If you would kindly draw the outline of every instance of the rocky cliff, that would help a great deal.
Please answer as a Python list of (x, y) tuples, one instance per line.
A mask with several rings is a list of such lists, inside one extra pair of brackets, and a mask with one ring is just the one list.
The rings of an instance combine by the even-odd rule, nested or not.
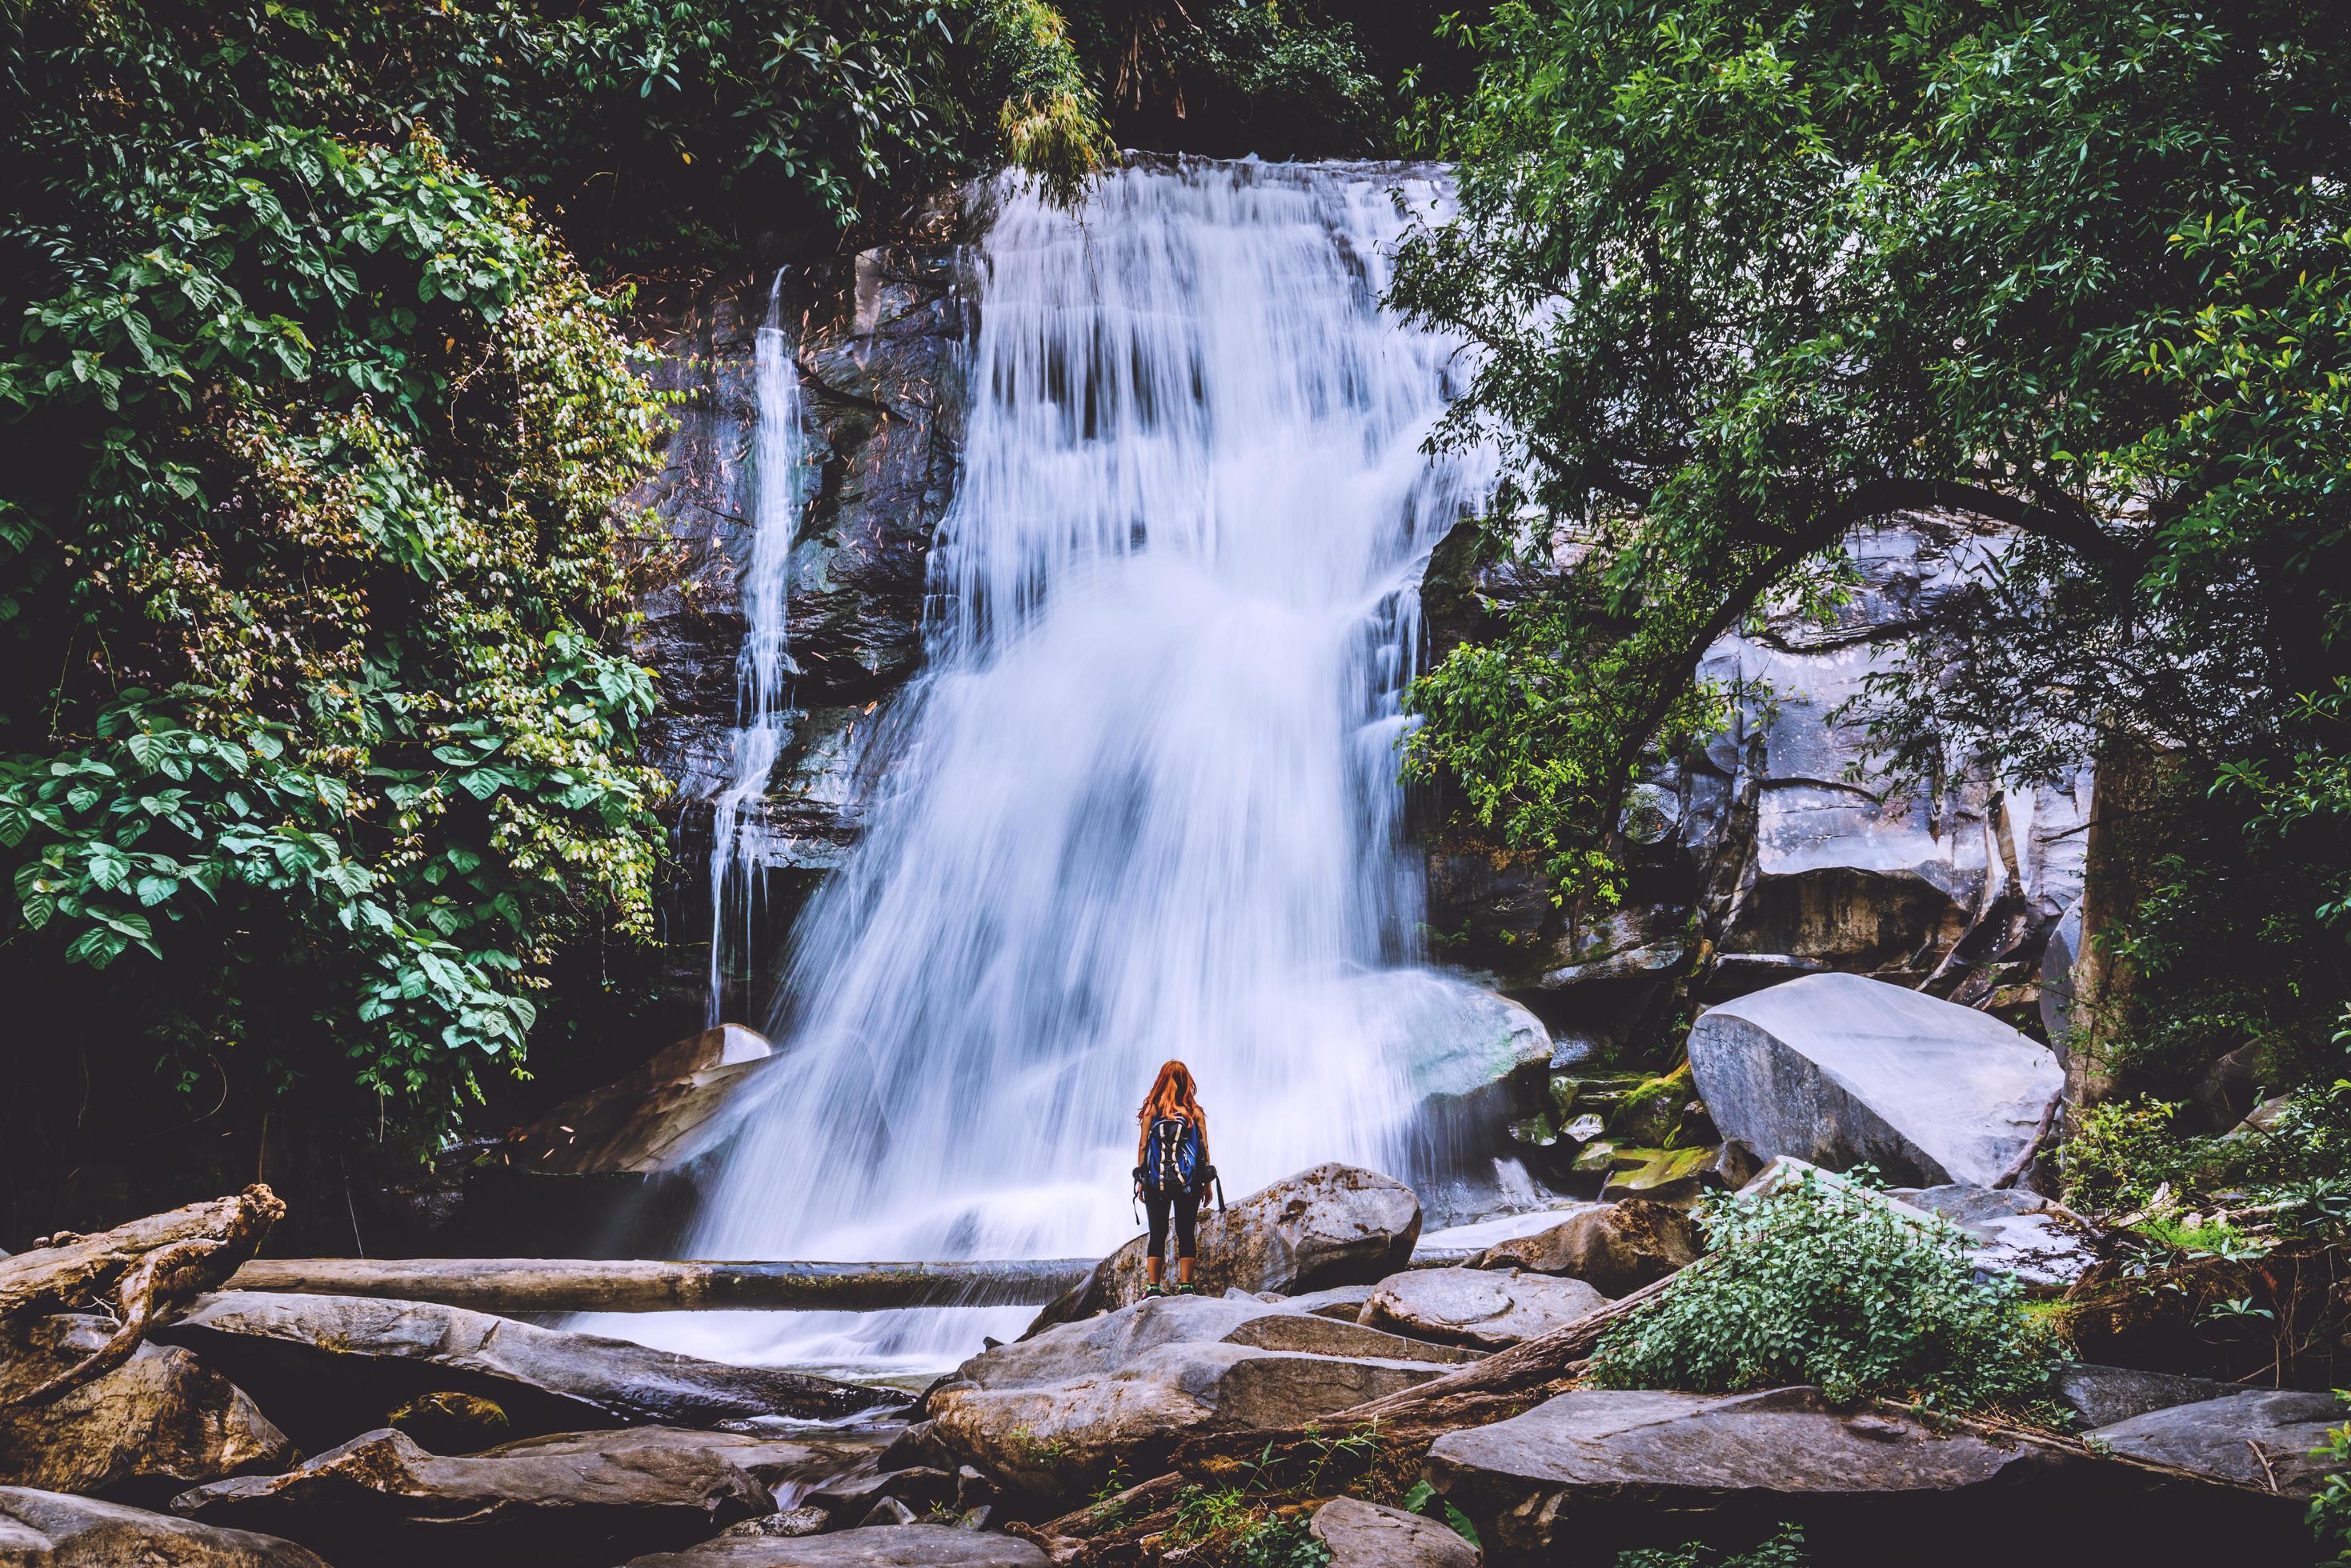
[[(1635, 790), (1624, 826), (1635, 848), (1630, 892), (1622, 907), (1593, 916), (1552, 908), (1537, 867), (1440, 826), (1445, 802), (1428, 803), (1428, 924), (1437, 957), (1491, 975), (1496, 986), (1531, 1005), (1561, 1038), (1562, 1061), (1610, 1054), (1651, 1038), (1681, 1037), (1667, 1026), (1690, 1011), (1795, 975), (1833, 971), (1867, 974), (2026, 1021), (2034, 1017), (2040, 958), (2052, 927), (2079, 897), (2091, 781), (2087, 766), (2057, 785), (2009, 788), (1971, 777), (1935, 797), (1891, 790), (1865, 768), (1863, 722), (1844, 710), (1966, 574), (1984, 567), (2001, 536), (1966, 516), (1912, 514), (1860, 533), (1850, 542), (1862, 587), (1826, 625), (1775, 610), (1750, 634), (1726, 636), (1708, 652), (1702, 671), (1734, 692), (1730, 724), (1698, 751), (1652, 771)], [(1423, 595), (1433, 655), (1492, 632), (1510, 606), (1540, 587), (1541, 565), (1481, 560), (1477, 528), (1464, 524), (1434, 551)]]

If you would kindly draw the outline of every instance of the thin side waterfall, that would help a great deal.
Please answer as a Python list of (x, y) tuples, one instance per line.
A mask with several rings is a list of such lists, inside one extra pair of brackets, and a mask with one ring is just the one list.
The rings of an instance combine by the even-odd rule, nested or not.
[[(1427, 170), (1188, 162), (1133, 168), (1105, 182), (1076, 220), (1007, 186), (977, 262), (979, 296), (964, 472), (933, 556), (926, 672), (897, 700), (892, 753), (863, 841), (798, 921), (772, 1033), (788, 1053), (749, 1102), (693, 1256), (847, 1259), (1098, 1255), (1136, 1231), (1127, 1195), (1138, 1101), (1164, 1058), (1187, 1059), (1200, 1082), (1214, 1156), (1234, 1196), (1322, 1159), (1348, 1158), (1408, 1175), (1423, 1146), (1416, 1056), (1461, 988), (1418, 965), (1419, 863), (1401, 836), (1395, 749), (1418, 631), (1417, 584), (1429, 547), (1491, 491), (1490, 463), (1423, 450), (1446, 405), (1455, 343), (1408, 328), (1378, 307), (1405, 206), (1433, 207), (1446, 193)], [(954, 1359), (1031, 1315), (1022, 1308), (851, 1314), (716, 1314), (631, 1321), (621, 1331), (737, 1359), (911, 1368)]]
[(750, 553), (738, 589), (747, 630), (737, 658), (737, 728), (733, 732), (730, 780), (715, 799), (709, 879), (712, 916), (706, 1026), (720, 1023), (730, 931), (739, 941), (749, 936), (757, 891), (757, 827), (743, 821), (745, 810), (763, 795), (788, 730), (788, 612), (789, 556), (806, 493), (801, 387), (779, 311), (783, 274), (779, 270), (771, 287), (765, 324), (758, 330), (755, 345), (755, 383), (758, 412), (753, 456), (757, 496)]

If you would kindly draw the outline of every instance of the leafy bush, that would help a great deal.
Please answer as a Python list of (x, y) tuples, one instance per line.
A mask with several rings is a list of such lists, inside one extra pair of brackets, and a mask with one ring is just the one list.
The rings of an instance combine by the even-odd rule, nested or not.
[[(2332, 1563), (2351, 1563), (2351, 1425), (2330, 1429), (2324, 1443), (2312, 1455), (2327, 1460), (2332, 1468), (2311, 1500), (2305, 1517), (2322, 1551), (2333, 1550)], [(2337, 1392), (2351, 1400), (2351, 1393)]]
[(1709, 1251), (1654, 1303), (1613, 1326), (1593, 1353), (1591, 1375), (1599, 1386), (1733, 1392), (1792, 1384), (1814, 1384), (1838, 1404), (1877, 1396), (1909, 1396), (1953, 1410), (2028, 1402), (2041, 1395), (2057, 1346), (2050, 1333), (2025, 1316), (2013, 1281), (1973, 1279), (1959, 1231), (1944, 1222), (1921, 1223), (1864, 1193), (1808, 1174), (1775, 1191), (1719, 1199), (1699, 1210)]
[(2139, 1099), (2081, 1107), (2076, 1111), (2058, 1159), (2067, 1200), (2076, 1208), (2093, 1210), (2133, 1209), (2141, 1206), (2160, 1186), (2179, 1177), (2187, 1168), (2187, 1149), (2171, 1127), (2181, 1107), (2178, 1103)]

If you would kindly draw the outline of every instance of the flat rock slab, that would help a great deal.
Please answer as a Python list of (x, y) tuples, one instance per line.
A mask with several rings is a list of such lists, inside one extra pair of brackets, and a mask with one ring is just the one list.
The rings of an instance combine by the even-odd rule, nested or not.
[(726, 1537), (679, 1552), (643, 1556), (631, 1560), (624, 1568), (1049, 1568), (1046, 1553), (1029, 1541), (1003, 1534), (918, 1523), (857, 1529), (809, 1537)]
[(2175, 1374), (2067, 1361), (2057, 1367), (2051, 1379), (2053, 1396), (2074, 1413), (2084, 1430), (2115, 1425), (2151, 1412), (2226, 1397), (2245, 1391), (2241, 1386)]
[(1450, 1528), (1405, 1511), (1348, 1497), (1334, 1499), (1316, 1511), (1310, 1522), (1311, 1533), (1331, 1550), (1330, 1568), (1479, 1568), (1480, 1552)]
[(1621, 1297), (1694, 1262), (1703, 1250), (1703, 1233), (1685, 1210), (1652, 1199), (1635, 1197), (1583, 1210), (1555, 1226), (1490, 1246), (1474, 1261), (1480, 1269), (1511, 1268), (1579, 1279), (1608, 1297)]
[(316, 1554), (292, 1542), (242, 1531), (223, 1529), (127, 1506), (30, 1488), (0, 1485), (0, 1563), (14, 1568), (329, 1568)]
[(1834, 1409), (1813, 1388), (1793, 1387), (1738, 1396), (1584, 1389), (1558, 1396), (1519, 1417), (1441, 1436), (1428, 1451), (1427, 1478), (1476, 1524), (1492, 1562), (1551, 1562), (1570, 1552), (1604, 1562), (1608, 1552), (1769, 1531), (1784, 1520), (1801, 1525), (1818, 1562), (1883, 1562), (1887, 1541), (1902, 1542), (1902, 1562), (1973, 1564), (2015, 1553), (2020, 1538), (2071, 1550), (2147, 1549), (2162, 1562), (2190, 1561), (2179, 1551), (2226, 1550), (2231, 1561), (2295, 1561), (2262, 1553), (2308, 1549), (2293, 1501), (2100, 1461), (2070, 1449), (1941, 1432), (1907, 1415)]
[(1607, 1297), (1582, 1280), (1494, 1269), (1458, 1267), (1409, 1271), (1386, 1280), (1363, 1308), (1363, 1324), (1412, 1336), (1488, 1350), (1503, 1348), (1577, 1322), (1607, 1304)]
[(2306, 1498), (2315, 1491), (2328, 1467), (2313, 1454), (2329, 1429), (2351, 1420), (2351, 1407), (2333, 1394), (2283, 1390), (2248, 1390), (2201, 1402), (2173, 1405), (2097, 1428), (2090, 1436), (2118, 1452), (2206, 1474), (2251, 1487), (2272, 1487), (2291, 1497)]
[(432, 1456), (401, 1432), (388, 1428), (363, 1435), (278, 1476), (237, 1478), (191, 1490), (172, 1501), (173, 1512), (208, 1523), (269, 1531), (309, 1544), (340, 1565), (459, 1560), (603, 1561), (703, 1540), (732, 1522), (777, 1511), (773, 1495), (737, 1459), (748, 1459), (762, 1440), (726, 1434), (678, 1434), (679, 1440), (649, 1440), (639, 1434), (581, 1434), (571, 1443), (513, 1446), (517, 1451), (473, 1457)]
[(1701, 1096), (1719, 1131), (1767, 1159), (1787, 1154), (1835, 1170), (1869, 1161), (1891, 1180), (1928, 1187), (1954, 1183), (1988, 1187), (2010, 1175), (2028, 1156), (2064, 1085), (2054, 1054), (1983, 1012), (1862, 976), (1831, 973), (1802, 977), (1719, 1004), (1700, 1016), (1688, 1039), (1689, 1056)]
[[(144, 1343), (116, 1370), (47, 1404), (0, 1411), (0, 1483), (63, 1492), (103, 1493), (129, 1501), (162, 1502), (188, 1485), (254, 1471), (280, 1469), (294, 1459), (294, 1446), (242, 1390), (183, 1349)], [(57, 1314), (12, 1326), (0, 1348), (0, 1400), (37, 1386), (96, 1351), (112, 1333), (110, 1321), (89, 1314)]]
[[(1374, 1282), (1406, 1266), (1420, 1231), (1422, 1214), (1413, 1189), (1381, 1173), (1329, 1162), (1283, 1179), (1218, 1212), (1204, 1208), (1199, 1223), (1197, 1282), (1204, 1295), (1222, 1296), (1228, 1289), (1293, 1295), (1336, 1286)], [(1138, 1236), (1104, 1260), (1077, 1287), (1041, 1311), (1028, 1334), (1143, 1301), (1144, 1237)]]
[(926, 1398), (930, 1436), (956, 1459), (1032, 1498), (1055, 1498), (1092, 1487), (1116, 1462), (1143, 1472), (1183, 1436), (1196, 1431), (1287, 1425), (1429, 1381), (1465, 1357), (1458, 1348), (1414, 1344), (1386, 1333), (1246, 1299), (1155, 1298), (1097, 1318), (1057, 1326), (971, 1358)]
[(229, 1292), (208, 1296), (155, 1337), (189, 1347), (246, 1389), (298, 1442), (315, 1450), (385, 1422), (392, 1409), (422, 1394), (448, 1390), (486, 1397), (505, 1411), (515, 1437), (634, 1423), (699, 1427), (763, 1416), (833, 1417), (895, 1401), (904, 1397), (800, 1374), (710, 1362), (616, 1339), (546, 1328), (453, 1306), (372, 1298)]

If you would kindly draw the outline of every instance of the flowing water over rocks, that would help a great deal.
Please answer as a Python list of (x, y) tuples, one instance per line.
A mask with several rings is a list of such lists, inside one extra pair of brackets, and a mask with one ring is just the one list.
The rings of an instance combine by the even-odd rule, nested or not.
[[(702, 1257), (1063, 1256), (1108, 1251), (1134, 1228), (1124, 1197), (1134, 1102), (1163, 1058), (1184, 1056), (1204, 1083), (1215, 1158), (1244, 1187), (1332, 1158), (1425, 1176), (1448, 1154), (1421, 1124), (1425, 1054), (1474, 993), (1417, 965), (1418, 869), (1401, 836), (1398, 692), (1413, 669), (1425, 555), (1491, 484), (1482, 460), (1428, 456), (1457, 345), (1405, 327), (1377, 306), (1406, 207), (1444, 199), (1431, 174), (1389, 167), (1182, 163), (1122, 172), (1074, 219), (1008, 188), (976, 261), (978, 316), (963, 472), (932, 557), (926, 670), (877, 722), (889, 752), (861, 845), (800, 918), (772, 1033), (788, 1055), (746, 1098), (743, 1127), (693, 1248)], [(942, 1359), (1025, 1315), (933, 1314), (657, 1324), (671, 1344), (765, 1360)]]

